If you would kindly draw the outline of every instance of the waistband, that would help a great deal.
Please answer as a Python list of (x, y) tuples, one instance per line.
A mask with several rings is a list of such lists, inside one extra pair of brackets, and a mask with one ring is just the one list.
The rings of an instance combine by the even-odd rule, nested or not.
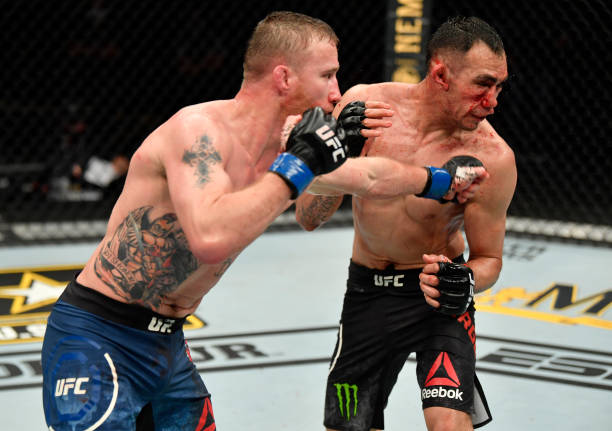
[[(349, 273), (347, 283), (348, 287), (355, 287), (360, 289), (367, 288), (413, 288), (418, 287), (419, 281), (419, 275), (422, 271), (422, 268), (404, 269), (396, 269), (391, 266), (384, 269), (374, 269), (358, 264), (351, 260), (349, 266)], [(452, 260), (456, 263), (465, 263), (463, 256), (461, 255)]]
[(73, 305), (98, 316), (113, 322), (137, 329), (160, 334), (171, 334), (182, 329), (186, 317), (180, 318), (168, 317), (141, 306), (133, 304), (129, 304), (117, 301), (95, 290), (86, 287), (73, 280), (67, 286), (58, 300)]

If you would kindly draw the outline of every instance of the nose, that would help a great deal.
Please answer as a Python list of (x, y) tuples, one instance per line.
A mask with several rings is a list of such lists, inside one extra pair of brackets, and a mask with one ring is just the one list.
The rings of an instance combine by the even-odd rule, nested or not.
[(341, 94), (339, 89), (338, 82), (336, 78), (334, 78), (331, 83), (328, 98), (330, 102), (331, 103), (335, 105), (339, 102), (341, 98)]
[(487, 93), (483, 99), (482, 103), (483, 107), (490, 109), (494, 109), (498, 104), (497, 98), (499, 94), (499, 91), (495, 88), (493, 88)]

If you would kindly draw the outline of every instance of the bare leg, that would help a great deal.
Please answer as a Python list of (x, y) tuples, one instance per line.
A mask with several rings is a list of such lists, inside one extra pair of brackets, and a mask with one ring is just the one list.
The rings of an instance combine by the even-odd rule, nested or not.
[(425, 422), (429, 431), (472, 431), (473, 428), (470, 416), (465, 412), (443, 407), (429, 407), (424, 410)]

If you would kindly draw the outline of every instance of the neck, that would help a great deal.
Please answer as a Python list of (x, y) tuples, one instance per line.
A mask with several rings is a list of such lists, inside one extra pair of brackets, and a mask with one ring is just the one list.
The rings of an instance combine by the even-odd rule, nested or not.
[(231, 113), (235, 126), (234, 133), (241, 137), (240, 142), (252, 158), (254, 164), (262, 163), (266, 164), (277, 155), (281, 148), (280, 139), (282, 127), (287, 116), (278, 100), (278, 96), (271, 91), (265, 86), (256, 84), (243, 85), (234, 99), (234, 108)]
[(416, 100), (419, 111), (416, 121), (417, 126), (417, 130), (421, 131), (423, 136), (434, 136), (446, 138), (459, 135), (462, 131), (454, 121), (452, 120), (453, 116), (449, 109), (443, 90), (433, 80), (429, 74), (428, 76), (415, 86), (414, 100)]

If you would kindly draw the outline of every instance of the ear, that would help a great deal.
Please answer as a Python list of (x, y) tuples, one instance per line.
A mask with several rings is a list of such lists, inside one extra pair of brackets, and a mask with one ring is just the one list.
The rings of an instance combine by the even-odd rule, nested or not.
[(290, 74), (289, 68), (285, 65), (281, 64), (274, 67), (272, 74), (274, 83), (275, 83), (276, 87), (280, 93), (284, 94), (288, 92), (290, 86), (289, 82)]
[(449, 87), (449, 70), (447, 65), (443, 61), (438, 58), (432, 59), (431, 68), (431, 75), (435, 83), (439, 85), (444, 91), (447, 91)]

